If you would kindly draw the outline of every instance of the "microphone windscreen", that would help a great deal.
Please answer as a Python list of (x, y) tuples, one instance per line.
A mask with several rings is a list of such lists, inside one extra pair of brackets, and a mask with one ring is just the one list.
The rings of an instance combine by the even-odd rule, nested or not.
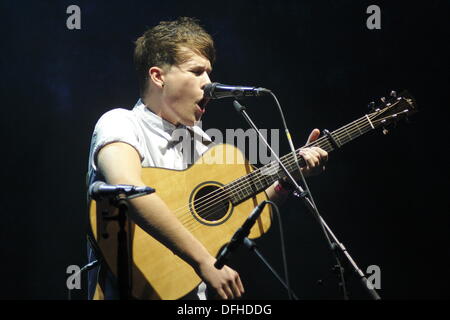
[(204, 90), (204, 96), (206, 97), (213, 98), (214, 96), (214, 90), (218, 83), (210, 83), (206, 85), (203, 90)]

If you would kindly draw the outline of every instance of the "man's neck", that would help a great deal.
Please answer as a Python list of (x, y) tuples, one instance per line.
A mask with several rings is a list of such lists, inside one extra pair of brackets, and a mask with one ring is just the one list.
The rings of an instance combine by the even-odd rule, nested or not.
[(157, 99), (151, 99), (153, 98), (149, 95), (144, 95), (141, 99), (143, 103), (146, 107), (147, 108), (155, 114), (163, 118), (162, 113), (162, 111), (161, 104), (157, 102), (159, 101), (154, 101)]
[(180, 123), (174, 123), (174, 121), (170, 120), (170, 119), (164, 111), (164, 107), (160, 96), (156, 95), (152, 95), (148, 94), (149, 95), (146, 95), (142, 98), (141, 99), (146, 108), (164, 120), (176, 126), (180, 125)]

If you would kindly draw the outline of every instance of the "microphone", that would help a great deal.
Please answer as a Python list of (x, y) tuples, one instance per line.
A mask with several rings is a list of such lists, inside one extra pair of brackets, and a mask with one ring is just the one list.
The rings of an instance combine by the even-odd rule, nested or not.
[(208, 84), (204, 87), (204, 97), (212, 99), (218, 99), (231, 97), (232, 98), (242, 98), (252, 96), (260, 96), (272, 92), (268, 89), (257, 87), (236, 86), (221, 84), (216, 82)]
[(97, 200), (104, 198), (108, 198), (116, 196), (120, 194), (123, 194), (127, 196), (132, 196), (131, 197), (140, 195), (145, 194), (149, 194), (155, 192), (156, 190), (150, 187), (144, 186), (122, 185), (109, 185), (102, 181), (96, 181), (89, 186), (88, 194), (92, 199)]
[(267, 202), (266, 200), (265, 200), (256, 206), (242, 226), (236, 231), (231, 240), (227, 245), (221, 252), (214, 265), (217, 269), (221, 269), (224, 265), (232, 252), (237, 248), (239, 244), (243, 242), (244, 238), (246, 238), (250, 232), (250, 230), (255, 223), (257, 219), (260, 215)]

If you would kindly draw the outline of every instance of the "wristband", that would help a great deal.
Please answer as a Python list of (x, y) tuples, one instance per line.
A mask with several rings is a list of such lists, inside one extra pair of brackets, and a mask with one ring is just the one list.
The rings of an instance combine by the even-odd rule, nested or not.
[(275, 192), (282, 195), (286, 195), (286, 194), (290, 193), (291, 190), (288, 189), (284, 187), (282, 183), (278, 180), (274, 187)]
[(296, 189), (295, 188), (293, 184), (285, 178), (282, 178), (278, 180), (278, 182), (281, 186), (284, 189), (288, 191), (292, 191)]

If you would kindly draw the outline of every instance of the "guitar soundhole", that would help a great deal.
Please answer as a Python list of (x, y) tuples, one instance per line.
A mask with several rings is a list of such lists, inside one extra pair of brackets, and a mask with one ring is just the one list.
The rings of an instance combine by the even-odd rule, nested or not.
[(229, 201), (227, 193), (223, 189), (220, 184), (208, 182), (196, 188), (191, 196), (193, 196), (193, 200), (191, 203), (191, 209), (193, 212), (196, 219), (204, 224), (213, 225), (219, 224), (225, 221), (224, 217), (230, 213), (231, 205)]

